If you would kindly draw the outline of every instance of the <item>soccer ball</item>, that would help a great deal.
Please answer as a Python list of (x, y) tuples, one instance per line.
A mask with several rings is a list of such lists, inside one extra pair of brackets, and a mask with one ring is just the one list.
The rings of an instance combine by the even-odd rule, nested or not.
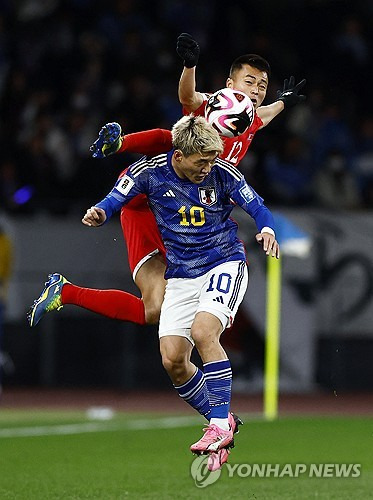
[(245, 93), (229, 88), (225, 88), (216, 92), (210, 96), (207, 102), (205, 110), (205, 119), (218, 131), (220, 135), (227, 137), (233, 137), (238, 136), (245, 132), (252, 125), (255, 111), (251, 100)]

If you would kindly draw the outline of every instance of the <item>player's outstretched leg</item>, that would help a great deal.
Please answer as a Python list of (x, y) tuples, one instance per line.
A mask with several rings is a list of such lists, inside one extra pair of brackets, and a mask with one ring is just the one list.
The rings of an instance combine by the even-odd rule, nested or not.
[(56, 310), (60, 310), (63, 306), (61, 299), (61, 294), (63, 285), (70, 282), (63, 276), (57, 273), (48, 275), (49, 280), (45, 283), (45, 287), (37, 300), (34, 301), (27, 314), (27, 317), (30, 327), (36, 326), (46, 313)]
[[(142, 325), (146, 322), (144, 301), (132, 294), (119, 290), (105, 290), (86, 288), (75, 285), (59, 274), (56, 273), (49, 276), (49, 280), (39, 299), (34, 302), (27, 315), (30, 326), (35, 326), (46, 313), (60, 308), (68, 304), (75, 305), (110, 318), (125, 321), (130, 321)], [(158, 287), (158, 297), (161, 293), (161, 287)], [(61, 285), (58, 290), (55, 286)]]

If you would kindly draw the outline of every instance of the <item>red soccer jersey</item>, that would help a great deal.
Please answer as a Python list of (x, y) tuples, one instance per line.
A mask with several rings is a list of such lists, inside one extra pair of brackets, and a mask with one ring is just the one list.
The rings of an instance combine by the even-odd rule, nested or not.
[[(250, 128), (244, 133), (236, 137), (231, 138), (222, 136), (225, 146), (223, 153), (219, 156), (225, 160), (236, 166), (238, 165), (246, 153), (250, 145), (255, 134), (263, 124), (261, 118), (255, 113), (253, 122)], [(203, 94), (204, 100), (200, 107), (192, 113), (196, 115), (204, 116), (208, 95)], [(183, 108), (183, 114), (186, 115), (190, 113)]]
[[(119, 149), (118, 153), (125, 151), (150, 155), (155, 155), (169, 151), (172, 147), (172, 138), (170, 130), (158, 129), (153, 129), (145, 131), (127, 134), (121, 148)], [(255, 113), (253, 123), (247, 131), (239, 136), (230, 138), (226, 137), (222, 137), (225, 145), (225, 148), (221, 158), (237, 166), (245, 155), (250, 145), (255, 134), (263, 124), (259, 116)], [(204, 116), (208, 96), (204, 94), (205, 99), (201, 105), (194, 113), (196, 115)], [(190, 114), (183, 108), (183, 115)]]

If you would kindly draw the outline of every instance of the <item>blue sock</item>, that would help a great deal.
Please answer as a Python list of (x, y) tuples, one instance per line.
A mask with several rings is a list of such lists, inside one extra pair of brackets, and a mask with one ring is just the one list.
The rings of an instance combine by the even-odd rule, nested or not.
[(206, 417), (209, 421), (210, 405), (209, 400), (204, 374), (199, 368), (196, 368), (196, 372), (187, 382), (180, 386), (174, 386), (177, 391), (182, 398), (196, 410), (202, 415)]
[(209, 419), (214, 418), (227, 418), (230, 407), (232, 379), (232, 372), (230, 362), (227, 358), (226, 360), (215, 361), (204, 364), (204, 371), (211, 411), (209, 415)]

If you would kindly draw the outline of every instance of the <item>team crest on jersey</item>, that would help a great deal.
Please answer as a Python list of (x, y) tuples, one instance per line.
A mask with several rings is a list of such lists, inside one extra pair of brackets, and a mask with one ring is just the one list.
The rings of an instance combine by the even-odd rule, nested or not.
[(200, 187), (198, 188), (199, 192), (199, 198), (202, 204), (209, 206), (210, 206), (216, 203), (217, 199), (216, 195), (216, 191), (214, 187)]
[(133, 186), (134, 185), (134, 181), (129, 177), (126, 175), (124, 175), (120, 180), (116, 188), (119, 191), (124, 195), (127, 195)]

